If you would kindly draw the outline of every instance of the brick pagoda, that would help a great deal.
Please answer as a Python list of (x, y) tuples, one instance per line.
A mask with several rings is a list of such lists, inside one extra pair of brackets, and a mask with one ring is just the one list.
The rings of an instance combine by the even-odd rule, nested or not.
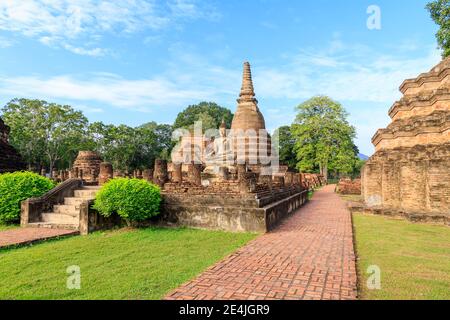
[(411, 217), (447, 221), (450, 217), (450, 64), (450, 58), (446, 58), (429, 72), (420, 75), (416, 78), (404, 81), (400, 88), (404, 96), (393, 105), (389, 111), (392, 122), (387, 128), (378, 130), (372, 140), (376, 150), (375, 154), (369, 159), (362, 172), (362, 193), (367, 207), (389, 214), (399, 214)]

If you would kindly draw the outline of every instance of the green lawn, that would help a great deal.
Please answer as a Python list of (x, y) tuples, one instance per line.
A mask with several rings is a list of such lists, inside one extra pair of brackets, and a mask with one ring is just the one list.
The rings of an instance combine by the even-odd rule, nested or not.
[[(170, 229), (150, 228), (138, 230), (122, 230), (106, 232), (99, 232), (83, 237), (79, 236), (37, 244), (33, 246), (0, 251), (0, 299), (160, 299), (170, 290), (191, 279), (211, 265), (257, 236), (256, 234), (218, 232), (188, 229)], [(81, 290), (70, 290), (66, 288), (67, 275), (66, 268), (73, 265), (79, 266), (81, 271)]]
[(3, 231), (12, 229), (20, 227), (18, 226), (20, 225), (12, 224), (1, 224), (0, 222), (0, 232)]
[[(361, 299), (450, 299), (450, 228), (445, 226), (422, 224), (414, 224), (408, 221), (379, 216), (354, 214), (354, 223), (357, 252), (359, 258), (358, 267), (360, 275), (359, 280)], [(378, 265), (381, 269), (381, 290), (369, 290), (366, 285), (367, 277), (366, 271), (369, 265)]]

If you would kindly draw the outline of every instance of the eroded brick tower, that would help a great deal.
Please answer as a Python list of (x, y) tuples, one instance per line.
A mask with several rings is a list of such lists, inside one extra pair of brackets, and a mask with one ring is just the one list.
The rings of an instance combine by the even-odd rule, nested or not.
[(400, 89), (404, 96), (392, 106), (389, 112), (392, 122), (387, 128), (378, 130), (372, 140), (376, 150), (375, 154), (369, 159), (362, 172), (362, 193), (367, 206), (380, 209), (387, 213), (398, 213), (407, 215), (448, 221), (450, 217), (450, 57), (435, 66), (430, 72), (419, 75), (416, 79), (405, 80)]

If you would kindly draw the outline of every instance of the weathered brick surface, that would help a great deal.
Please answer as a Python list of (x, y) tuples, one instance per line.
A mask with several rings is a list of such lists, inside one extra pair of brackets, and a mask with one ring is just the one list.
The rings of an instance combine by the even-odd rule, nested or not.
[(439, 221), (448, 221), (450, 217), (450, 64), (450, 58), (446, 58), (431, 70), (418, 76), (414, 79), (405, 80), (400, 89), (404, 96), (391, 107), (389, 114), (393, 121), (387, 128), (378, 130), (372, 140), (376, 150), (375, 154), (368, 160), (362, 171), (362, 192), (367, 209), (394, 215), (412, 216), (416, 219)]
[(342, 194), (348, 195), (352, 194), (359, 195), (361, 194), (361, 180), (359, 179), (355, 179), (353, 180), (349, 178), (341, 178), (339, 182), (336, 189), (336, 192)]
[(238, 300), (253, 299), (268, 299), (272, 300), (283, 299), (355, 299), (357, 294), (356, 283), (355, 258), (353, 244), (351, 217), (343, 202), (334, 192), (334, 186), (330, 185), (317, 192), (309, 203), (271, 232), (259, 237), (233, 254), (211, 267), (195, 279), (183, 285), (167, 295), (165, 299), (234, 299)]
[(57, 237), (70, 235), (79, 233), (72, 230), (53, 229), (45, 228), (18, 228), (16, 229), (8, 230), (0, 232), (0, 248), (5, 247), (16, 245), (26, 244), (34, 242), (53, 238)]

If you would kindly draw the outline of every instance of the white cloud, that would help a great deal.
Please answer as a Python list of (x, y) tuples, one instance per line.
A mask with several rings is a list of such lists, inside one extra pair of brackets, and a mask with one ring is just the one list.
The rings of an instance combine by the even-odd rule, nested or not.
[(387, 55), (372, 51), (363, 46), (347, 46), (341, 43), (337, 48), (334, 44), (328, 49), (320, 51), (314, 50), (303, 50), (298, 54), (285, 58), (286, 64), (273, 68), (262, 67), (257, 70), (255, 82), (259, 91), (272, 98), (306, 99), (316, 94), (325, 94), (342, 101), (363, 101), (393, 103), (399, 96), (398, 88), (404, 79), (416, 76), (420, 73), (425, 72), (440, 61), (440, 53), (430, 45), (427, 56), (418, 56), (414, 58), (403, 56)]
[(46, 78), (32, 76), (11, 78), (6, 77), (0, 78), (0, 93), (7, 95), (20, 96), (47, 99), (51, 100), (56, 99), (62, 99), (82, 103), (93, 101), (99, 103), (133, 110), (144, 111), (149, 111), (157, 107), (159, 108), (195, 102), (211, 97), (211, 94), (200, 88), (180, 88), (177, 84), (161, 78), (134, 80), (127, 80), (115, 75), (107, 74), (95, 74), (87, 79), (79, 79), (69, 75)]
[(215, 10), (209, 9), (205, 13), (195, 0), (172, 0), (167, 3), (154, 0), (120, 0), (114, 1), (95, 0), (0, 0), (0, 30), (21, 34), (27, 37), (36, 38), (42, 43), (56, 47), (60, 46), (74, 53), (78, 54), (100, 56), (98, 48), (84, 47), (76, 43), (99, 40), (106, 33), (117, 34), (132, 33), (144, 30), (160, 30), (174, 23), (181, 18), (197, 18), (206, 17), (213, 14)]
[(99, 48), (87, 49), (80, 47), (76, 47), (65, 43), (64, 48), (67, 50), (71, 52), (79, 55), (83, 55), (97, 57), (106, 55), (108, 51), (105, 49)]

